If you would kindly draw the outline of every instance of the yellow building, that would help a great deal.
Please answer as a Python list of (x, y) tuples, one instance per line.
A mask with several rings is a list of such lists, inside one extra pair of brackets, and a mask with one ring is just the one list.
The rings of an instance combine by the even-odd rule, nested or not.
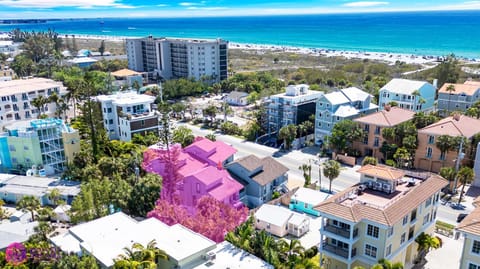
[(457, 229), (459, 231), (463, 234), (464, 238), (464, 242), (461, 259), (460, 260), (460, 269), (480, 269), (480, 208), (478, 207), (468, 215), (462, 222), (458, 224)]
[(407, 269), (412, 266), (417, 254), (417, 246), (414, 239), (423, 232), (428, 233), (433, 232), (439, 200), (440, 190), (447, 185), (447, 181), (436, 175), (431, 176), (425, 180), (405, 179), (403, 171), (387, 167), (367, 165), (358, 170), (361, 175), (361, 182), (333, 196), (315, 208), (320, 214), (322, 218), (320, 233), (320, 258), (325, 269), (349, 269), (359, 266), (369, 268), (383, 258), (387, 259), (393, 262), (402, 262)]
[[(382, 160), (384, 157), (380, 150), (383, 144), (384, 140), (382, 136), (382, 130), (385, 128), (392, 128), (401, 123), (411, 120), (416, 112), (396, 107), (384, 106), (386, 107), (382, 110), (353, 120), (361, 125), (361, 127), (367, 135), (360, 141), (355, 141), (353, 144), (353, 148), (359, 151), (363, 156), (371, 156)], [(392, 156), (388, 157), (392, 159)]]

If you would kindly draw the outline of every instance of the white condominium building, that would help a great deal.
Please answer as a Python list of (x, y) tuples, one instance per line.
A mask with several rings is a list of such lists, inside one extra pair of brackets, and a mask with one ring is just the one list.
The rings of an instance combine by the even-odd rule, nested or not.
[(157, 38), (150, 36), (145, 38), (129, 39), (126, 40), (126, 48), (128, 60), (128, 68), (140, 72), (148, 72), (151, 78), (155, 78), (157, 75), (165, 79), (186, 78), (194, 78), (198, 80), (203, 77), (210, 77), (212, 82), (217, 82), (227, 78), (228, 41), (220, 39), (201, 39)]
[(110, 139), (126, 141), (130, 141), (134, 133), (144, 134), (148, 132), (153, 132), (158, 133), (159, 125), (158, 115), (157, 111), (153, 109), (153, 104), (155, 100), (155, 97), (147, 95), (141, 94), (132, 91), (130, 92), (120, 92), (110, 95), (101, 95), (96, 97), (96, 100), (101, 103), (101, 107), (103, 118), (103, 123)]
[[(25, 79), (5, 81), (0, 81), (0, 127), (12, 122), (25, 119), (36, 118), (39, 112), (37, 108), (32, 105), (32, 101), (39, 96), (43, 96), (47, 98), (54, 93), (58, 94), (60, 96), (64, 94), (64, 88), (62, 83), (54, 81), (50, 79), (40, 78), (33, 78), (29, 79)], [(52, 102), (45, 105), (42, 110), (42, 113), (50, 117), (54, 116), (56, 109), (56, 104)]]

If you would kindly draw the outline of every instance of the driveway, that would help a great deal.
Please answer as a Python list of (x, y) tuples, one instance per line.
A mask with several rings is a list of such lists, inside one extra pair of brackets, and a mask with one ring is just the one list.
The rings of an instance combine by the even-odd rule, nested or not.
[(461, 236), (457, 241), (451, 237), (446, 237), (442, 235), (436, 234), (435, 235), (441, 238), (444, 245), (440, 248), (429, 252), (426, 257), (427, 262), (424, 268), (427, 269), (452, 268), (460, 268), (460, 262), (463, 246), (464, 239)]

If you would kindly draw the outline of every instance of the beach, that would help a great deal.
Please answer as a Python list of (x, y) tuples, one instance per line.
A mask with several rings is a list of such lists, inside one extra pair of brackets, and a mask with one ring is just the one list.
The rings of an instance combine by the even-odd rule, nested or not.
[[(253, 50), (260, 54), (267, 51), (275, 53), (291, 53), (316, 56), (331, 57), (343, 57), (349, 59), (365, 59), (385, 62), (392, 65), (399, 61), (409, 64), (419, 64), (429, 66), (434, 66), (444, 58), (440, 56), (426, 55), (425, 56), (412, 54), (393, 53), (383, 52), (355, 51), (341, 50), (337, 50), (321, 48), (306, 48), (290, 46), (285, 46), (265, 44), (251, 44), (245, 43), (229, 42), (229, 49)], [(111, 42), (123, 43), (128, 38), (138, 38), (131, 36), (119, 36), (97, 35), (85, 35), (79, 34), (74, 36), (77, 40), (81, 39), (86, 40), (105, 40)], [(465, 62), (474, 63), (480, 62), (480, 59), (463, 59)], [(66, 36), (71, 39), (72, 35), (65, 35), (61, 34), (62, 39)]]

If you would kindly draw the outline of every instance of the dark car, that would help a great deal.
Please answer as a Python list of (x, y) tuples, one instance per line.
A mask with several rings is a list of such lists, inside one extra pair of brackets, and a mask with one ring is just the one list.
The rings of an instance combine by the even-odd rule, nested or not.
[(462, 213), (458, 215), (457, 218), (457, 223), (459, 223), (469, 214), (466, 214)]

